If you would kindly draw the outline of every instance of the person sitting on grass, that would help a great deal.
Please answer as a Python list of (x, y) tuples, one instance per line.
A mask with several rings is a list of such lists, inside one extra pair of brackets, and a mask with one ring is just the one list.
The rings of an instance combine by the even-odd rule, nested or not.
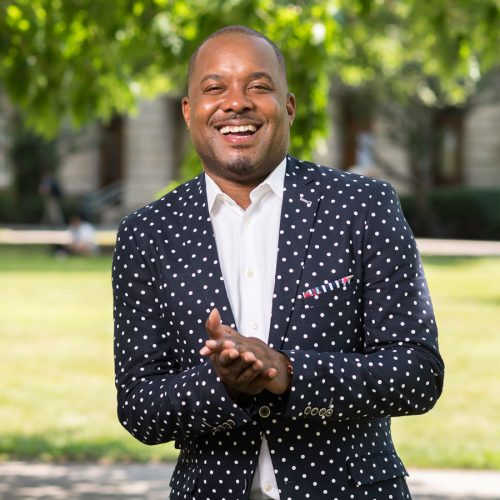
[(70, 218), (70, 222), (68, 230), (71, 237), (71, 241), (65, 248), (66, 252), (73, 255), (79, 255), (88, 256), (97, 253), (98, 249), (96, 241), (96, 235), (94, 226), (89, 222), (85, 220), (79, 215), (74, 215)]

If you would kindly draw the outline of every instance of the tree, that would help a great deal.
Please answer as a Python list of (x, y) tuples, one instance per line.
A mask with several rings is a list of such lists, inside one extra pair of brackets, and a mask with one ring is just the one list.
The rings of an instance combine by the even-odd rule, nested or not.
[(115, 113), (131, 113), (138, 99), (166, 92), (181, 94), (185, 91), (185, 74), (188, 57), (206, 35), (223, 25), (246, 24), (264, 32), (284, 50), (290, 69), (290, 87), (297, 96), (298, 108), (291, 149), (297, 154), (310, 154), (317, 138), (325, 134), (327, 126), (327, 107), (330, 80), (334, 75), (347, 84), (371, 83), (381, 97), (388, 96), (403, 103), (416, 98), (427, 105), (438, 106), (464, 102), (473, 92), (483, 73), (497, 63), (500, 44), (500, 4), (497, 0), (115, 0), (112, 4), (95, 0), (13, 0), (0, 3), (0, 84), (13, 104), (21, 110), (28, 125), (35, 131), (52, 138), (66, 120), (76, 127), (96, 118), (107, 120)]

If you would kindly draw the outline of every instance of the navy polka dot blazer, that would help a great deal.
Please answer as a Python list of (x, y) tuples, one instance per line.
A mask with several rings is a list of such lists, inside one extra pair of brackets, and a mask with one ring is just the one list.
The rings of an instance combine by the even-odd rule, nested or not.
[(407, 473), (394, 448), (390, 431), (390, 416), (421, 414), (432, 408), (441, 393), (444, 367), (437, 347), (437, 332), (433, 311), (415, 240), (403, 216), (393, 188), (387, 183), (289, 158), (286, 171), (269, 344), (289, 356), (294, 368), (293, 384), (287, 397), (263, 393), (233, 402), (209, 362), (198, 353), (207, 337), (204, 323), (213, 306), (218, 308), (225, 324), (235, 325), (224, 285), (208, 210), (204, 174), (125, 218), (120, 226), (113, 264), (116, 379), (119, 421), (135, 437), (148, 445), (174, 441), (181, 452), (171, 482), (171, 498), (196, 500), (247, 499), (263, 435), (267, 438), (281, 499), (410, 499), (404, 477)]

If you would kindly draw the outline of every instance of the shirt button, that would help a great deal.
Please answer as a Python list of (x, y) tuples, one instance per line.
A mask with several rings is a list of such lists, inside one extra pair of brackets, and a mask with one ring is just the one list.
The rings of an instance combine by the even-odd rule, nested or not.
[(254, 330), (259, 328), (259, 323), (255, 321), (251, 324), (251, 328), (254, 329)]
[(247, 277), (252, 278), (255, 276), (254, 271), (250, 269), (248, 270), (247, 271)]
[(246, 216), (243, 218), (243, 222), (246, 224), (249, 224), (251, 221), (252, 220), (250, 216)]
[(259, 409), (259, 416), (263, 418), (268, 418), (271, 412), (269, 407), (267, 406), (261, 406)]
[(266, 483), (264, 487), (264, 491), (267, 493), (271, 492), (272, 490), (272, 485), (268, 483)]

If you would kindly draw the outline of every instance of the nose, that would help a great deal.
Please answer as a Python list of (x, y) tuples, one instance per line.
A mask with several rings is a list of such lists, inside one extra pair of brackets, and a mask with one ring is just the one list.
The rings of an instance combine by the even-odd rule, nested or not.
[(249, 110), (253, 108), (253, 103), (245, 89), (233, 87), (228, 89), (223, 103), (223, 111), (228, 112), (240, 113)]

